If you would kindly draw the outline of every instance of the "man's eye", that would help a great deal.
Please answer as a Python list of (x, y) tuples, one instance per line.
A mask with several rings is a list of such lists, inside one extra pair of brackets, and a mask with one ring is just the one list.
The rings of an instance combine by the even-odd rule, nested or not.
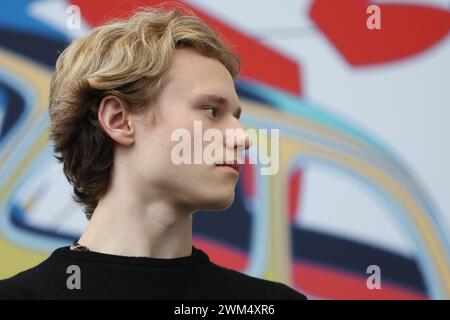
[(216, 118), (216, 117), (218, 110), (218, 109), (214, 107), (209, 107), (211, 108), (206, 108), (203, 110), (207, 110), (207, 111), (210, 115), (211, 117)]

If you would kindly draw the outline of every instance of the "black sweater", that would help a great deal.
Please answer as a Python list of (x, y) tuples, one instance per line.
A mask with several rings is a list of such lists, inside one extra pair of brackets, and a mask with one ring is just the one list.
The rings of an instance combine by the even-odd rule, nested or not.
[(266, 280), (255, 278), (233, 270), (221, 267), (211, 262), (206, 253), (193, 246), (191, 256), (169, 259), (118, 256), (87, 251), (74, 251), (66, 247), (58, 248), (45, 261), (33, 268), (20, 273), (11, 278), (0, 281), (0, 299), (305, 299), (305, 296), (283, 284)]

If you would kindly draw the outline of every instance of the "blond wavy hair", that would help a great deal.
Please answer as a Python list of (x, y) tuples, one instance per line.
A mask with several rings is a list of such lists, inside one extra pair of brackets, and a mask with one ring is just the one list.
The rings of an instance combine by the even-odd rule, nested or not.
[(56, 69), (51, 82), (49, 107), (50, 123), (50, 135), (56, 159), (63, 164), (63, 171), (74, 191), (73, 199), (82, 205), (87, 218), (91, 218), (101, 196), (105, 194), (111, 179), (113, 160), (114, 142), (101, 127), (97, 115), (100, 101), (107, 95), (115, 95), (124, 101), (129, 112), (134, 113), (142, 112), (157, 99), (158, 95), (165, 83), (167, 72), (177, 48), (192, 47), (202, 54), (217, 59), (227, 68), (234, 79), (238, 76), (240, 66), (239, 59), (225, 44), (218, 32), (191, 12), (179, 7), (166, 9), (158, 7), (139, 9), (131, 18), (111, 21), (90, 31), (86, 36), (76, 39), (61, 53), (56, 63)]

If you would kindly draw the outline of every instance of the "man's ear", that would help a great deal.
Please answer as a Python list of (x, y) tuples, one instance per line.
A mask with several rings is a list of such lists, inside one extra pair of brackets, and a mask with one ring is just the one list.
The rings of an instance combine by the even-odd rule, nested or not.
[(134, 134), (135, 130), (133, 121), (128, 112), (124, 101), (120, 98), (114, 95), (107, 95), (100, 101), (98, 112), (98, 119), (102, 127), (113, 140), (122, 145), (128, 146), (134, 143)]

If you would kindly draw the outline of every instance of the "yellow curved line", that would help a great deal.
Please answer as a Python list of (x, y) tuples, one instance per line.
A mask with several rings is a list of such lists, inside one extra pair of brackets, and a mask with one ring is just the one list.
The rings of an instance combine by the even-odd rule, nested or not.
[(419, 231), (421, 235), (433, 262), (434, 262), (437, 272), (442, 281), (443, 286), (442, 288), (447, 297), (450, 297), (450, 280), (449, 267), (446, 262), (445, 257), (446, 255), (439, 241), (433, 232), (433, 228), (430, 223), (426, 214), (404, 188), (388, 175), (372, 166), (368, 164), (343, 154), (339, 154), (316, 146), (303, 144), (303, 148), (310, 154), (316, 154), (324, 158), (331, 159), (342, 166), (346, 166), (367, 177), (372, 181), (383, 187), (387, 191), (393, 195), (404, 207)]
[[(446, 261), (446, 253), (440, 242), (432, 231), (433, 227), (428, 216), (414, 199), (403, 186), (382, 171), (370, 164), (348, 155), (342, 153), (341, 151), (327, 148), (323, 146), (311, 144), (305, 141), (301, 141), (286, 137), (281, 137), (280, 154), (280, 172), (271, 181), (280, 179), (280, 175), (285, 181), (288, 174), (288, 165), (292, 161), (294, 157), (303, 154), (314, 154), (323, 158), (328, 158), (344, 167), (348, 167), (373, 181), (390, 193), (403, 205), (420, 234), (442, 283), (445, 294), (450, 297), (450, 270)], [(269, 266), (268, 276), (273, 277), (277, 270), (283, 269), (283, 261), (280, 265), (276, 266), (276, 259), (271, 259), (272, 265)], [(271, 226), (276, 232), (275, 237), (280, 237), (283, 229), (279, 227), (276, 220), (271, 222)], [(272, 125), (276, 126), (276, 122), (282, 122), (283, 116), (274, 114), (269, 118)], [(279, 191), (273, 199), (276, 203), (280, 204), (281, 193), (287, 191), (280, 186)], [(274, 212), (288, 212), (284, 202), (285, 206), (279, 204), (278, 208), (274, 208)], [(279, 257), (278, 252), (272, 252), (273, 257)], [(284, 186), (287, 184), (275, 182), (277, 185)], [(291, 155), (286, 157), (286, 152)]]
[[(428, 250), (435, 265), (439, 276), (443, 280), (444, 290), (450, 298), (450, 279), (449, 268), (445, 260), (446, 254), (438, 240), (432, 232), (433, 228), (426, 214), (405, 189), (385, 173), (370, 165), (334, 150), (328, 150), (324, 147), (296, 141), (291, 146), (280, 150), (289, 150), (292, 156), (302, 153), (311, 153), (330, 159), (363, 174), (383, 187), (397, 198), (403, 204), (423, 238), (424, 244)], [(285, 250), (287, 242), (286, 215), (276, 215), (277, 212), (286, 212), (286, 202), (281, 194), (286, 177), (286, 167), (280, 165), (280, 173), (274, 177), (269, 185), (270, 189), (275, 190), (270, 209), (272, 213), (271, 238), (270, 244), (271, 258), (268, 262), (268, 277), (278, 277), (282, 274), (281, 280), (287, 282), (290, 274), (287, 270), (289, 263), (289, 257)], [(37, 93), (37, 106), (27, 120), (30, 125), (25, 126), (25, 130), (29, 129), (34, 119), (41, 113), (46, 111), (50, 78), (49, 71), (26, 60), (13, 55), (4, 50), (0, 50), (0, 64), (5, 65), (16, 75), (20, 76), (28, 81)], [(11, 275), (15, 271), (29, 267), (45, 259), (45, 254), (19, 247), (9, 243), (0, 237), (0, 250), (2, 265), (0, 272), (0, 278)], [(285, 124), (310, 130), (327, 138), (346, 142), (366, 148), (360, 141), (351, 140), (346, 136), (314, 123), (291, 117), (258, 105), (256, 110), (252, 112), (259, 117), (269, 119), (272, 124), (274, 119)], [(33, 147), (28, 151), (27, 155), (16, 169), (6, 184), (1, 189), (3, 195), (0, 199), (3, 201), (16, 181), (18, 181), (32, 161), (46, 145), (48, 136), (48, 131), (41, 133)], [(16, 142), (9, 145), (13, 147), (18, 144), (25, 133), (14, 137)], [(289, 163), (290, 159), (283, 155), (280, 164)], [(2, 150), (2, 154), (9, 154), (10, 148)], [(253, 107), (249, 105), (245, 107), (251, 111)], [(5, 160), (2, 156), (0, 164)]]
[[(13, 151), (23, 140), (43, 113), (47, 111), (48, 99), (48, 93), (51, 75), (49, 70), (34, 63), (28, 60), (12, 54), (5, 50), (0, 49), (0, 65), (25, 82), (31, 87), (35, 95), (34, 105), (32, 110), (17, 134), (15, 134), (8, 145), (0, 151), (0, 167), (2, 167), (9, 156), (13, 154)], [(0, 234), (0, 259), (1, 263), (0, 272), (0, 279), (9, 277), (17, 273), (18, 271), (27, 269), (39, 263), (47, 257), (49, 253), (46, 253), (16, 245), (10, 242)], [(48, 128), (38, 135), (30, 148), (20, 162), (9, 176), (6, 182), (0, 186), (0, 203), (4, 204), (14, 186), (20, 180), (36, 158), (46, 147), (48, 140)]]

